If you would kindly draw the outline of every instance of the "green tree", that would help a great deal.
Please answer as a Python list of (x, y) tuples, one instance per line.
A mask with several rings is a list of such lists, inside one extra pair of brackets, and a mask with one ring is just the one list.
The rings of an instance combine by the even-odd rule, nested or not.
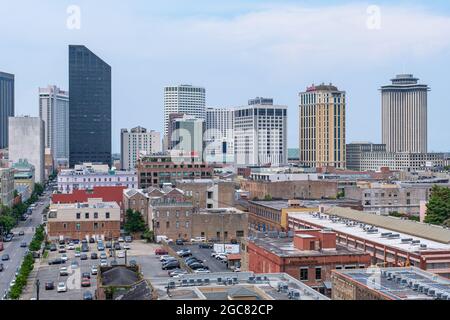
[(272, 196), (269, 194), (265, 195), (265, 196), (264, 200), (267, 201), (271, 201), (272, 200)]
[(437, 186), (436, 185), (432, 187), (431, 195), (429, 201), (427, 205), (427, 212), (425, 222), (431, 224), (442, 225), (450, 219), (450, 188)]
[(126, 213), (126, 221), (124, 225), (124, 228), (127, 233), (129, 233), (144, 232), (146, 228), (144, 219), (139, 211), (135, 211), (131, 209), (128, 209)]
[(10, 215), (7, 215), (3, 214), (1, 215), (0, 216), (0, 231), (4, 233), (5, 234), (9, 233), (12, 230), (16, 224), (16, 220)]
[(153, 242), (154, 238), (154, 232), (151, 230), (150, 230), (147, 228), (144, 232), (142, 236), (143, 239), (147, 240), (147, 242)]

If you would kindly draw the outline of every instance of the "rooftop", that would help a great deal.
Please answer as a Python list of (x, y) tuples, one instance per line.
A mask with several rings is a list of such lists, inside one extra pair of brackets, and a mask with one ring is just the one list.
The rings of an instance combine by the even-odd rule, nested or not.
[(139, 274), (136, 272), (124, 266), (118, 266), (111, 269), (101, 272), (102, 286), (130, 286), (134, 284), (140, 280)]
[[(300, 200), (302, 207), (309, 208), (317, 208), (321, 205), (336, 206), (355, 205), (359, 205), (360, 203), (359, 201), (347, 200), (343, 199), (341, 200), (338, 199), (334, 200)], [(278, 200), (264, 201), (250, 201), (248, 202), (263, 206), (273, 209), (277, 210), (281, 210), (289, 207), (289, 200)]]
[[(151, 279), (152, 285), (157, 293), (159, 300), (219, 300), (238, 299), (244, 297), (250, 297), (257, 300), (289, 300), (288, 292), (292, 290), (298, 294), (297, 300), (329, 300), (329, 299), (300, 281), (284, 273), (262, 274), (255, 274), (252, 272), (241, 272), (239, 273), (227, 272), (221, 273), (199, 274), (190, 274), (182, 275), (179, 279), (167, 278), (157, 278)], [(169, 291), (171, 295), (167, 296), (167, 286), (170, 282), (172, 287)], [(283, 284), (283, 290), (278, 290), (280, 284)]]
[(379, 292), (391, 299), (398, 300), (420, 300), (441, 299), (450, 300), (450, 280), (433, 274), (414, 267), (400, 268), (370, 268), (363, 270), (346, 270), (332, 271), (335, 273), (350, 279), (355, 282)]
[[(292, 258), (297, 257), (309, 257), (345, 255), (360, 255), (365, 253), (360, 250), (355, 249), (346, 247), (347, 246), (336, 245), (336, 249), (327, 249), (318, 251), (314, 250), (301, 250), (297, 249), (294, 245), (293, 238), (289, 237), (285, 238), (274, 238), (267, 237), (263, 238), (253, 238), (249, 239), (249, 242), (252, 242), (256, 245), (280, 257), (288, 257)], [(309, 235), (298, 235), (304, 237), (313, 237)]]

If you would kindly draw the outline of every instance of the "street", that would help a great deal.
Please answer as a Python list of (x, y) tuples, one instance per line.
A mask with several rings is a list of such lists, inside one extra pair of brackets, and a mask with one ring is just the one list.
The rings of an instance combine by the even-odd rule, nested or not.
[[(45, 208), (50, 202), (50, 196), (46, 194), (44, 199), (38, 201), (35, 208), (27, 221), (20, 221), (17, 227), (12, 230), (15, 235), (11, 242), (4, 242), (4, 250), (0, 252), (0, 256), (4, 254), (9, 254), (11, 260), (7, 261), (0, 261), (4, 266), (3, 272), (0, 272), (0, 293), (1, 297), (9, 288), (11, 281), (15, 278), (15, 274), (18, 267), (20, 267), (24, 256), (28, 248), (21, 248), (20, 246), (21, 242), (26, 242), (28, 246), (33, 237), (35, 228), (42, 223), (42, 213)], [(18, 235), (20, 231), (24, 231), (25, 235), (23, 236)], [(43, 202), (43, 205), (38, 205), (39, 202)]]

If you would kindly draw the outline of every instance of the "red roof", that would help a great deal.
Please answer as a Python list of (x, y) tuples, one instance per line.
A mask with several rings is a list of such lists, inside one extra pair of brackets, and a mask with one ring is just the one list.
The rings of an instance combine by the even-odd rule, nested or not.
[(228, 260), (241, 260), (241, 254), (228, 254), (227, 256)]
[(93, 190), (75, 190), (70, 194), (52, 194), (52, 203), (80, 203), (87, 202), (88, 199), (93, 198), (100, 198), (107, 202), (117, 202), (121, 207), (123, 200), (123, 190), (127, 188), (123, 186), (109, 186), (105, 187), (94, 187)]

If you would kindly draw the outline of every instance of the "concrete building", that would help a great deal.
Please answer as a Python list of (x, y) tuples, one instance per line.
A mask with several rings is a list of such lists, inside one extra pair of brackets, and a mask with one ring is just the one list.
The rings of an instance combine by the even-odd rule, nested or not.
[(234, 109), (224, 108), (212, 108), (210, 107), (206, 109), (206, 130), (204, 138), (206, 145), (206, 157), (205, 161), (209, 162), (226, 163), (234, 163)]
[(163, 153), (140, 158), (137, 164), (137, 173), (139, 181), (139, 185), (138, 188), (145, 189), (151, 187), (159, 187), (166, 183), (173, 183), (177, 180), (184, 179), (212, 179), (213, 170), (214, 169), (207, 164), (200, 161), (198, 156), (185, 156), (177, 157), (175, 154)]
[(9, 140), (8, 136), (9, 130), (8, 128), (9, 124), (9, 117), (14, 117), (15, 113), (15, 104), (14, 89), (15, 91), (14, 75), (0, 71), (0, 149), (4, 149), (8, 147)]
[(347, 208), (334, 207), (328, 208), (324, 207), (315, 213), (310, 213), (290, 211), (288, 215), (289, 230), (297, 230), (306, 228), (331, 230), (336, 233), (336, 242), (341, 245), (362, 250), (370, 254), (372, 258), (372, 263), (380, 266), (391, 267), (397, 267), (414, 266), (450, 279), (450, 230), (446, 228), (398, 218), (379, 215), (358, 211)]
[(166, 86), (164, 89), (164, 136), (167, 136), (169, 132), (169, 116), (173, 113), (181, 113), (201, 119), (205, 120), (206, 116), (206, 88), (189, 85), (179, 85), (177, 86)]
[(13, 117), (9, 118), (9, 161), (13, 163), (17, 162), (21, 159), (27, 159), (29, 163), (35, 167), (35, 182), (39, 183), (43, 183), (45, 178), (45, 128), (44, 123), (40, 118), (24, 116), (26, 117)]
[(86, 47), (81, 45), (69, 45), (69, 90), (70, 94), (69, 111), (69, 149), (70, 167), (83, 162), (93, 162), (111, 164), (111, 67)]
[(400, 184), (380, 183), (365, 183), (361, 182), (354, 186), (349, 186), (344, 188), (344, 191), (346, 199), (361, 201), (364, 211), (369, 211), (384, 214), (388, 214), (394, 212), (410, 215), (418, 216), (420, 211), (420, 201), (426, 201), (429, 199), (431, 187), (426, 186), (421, 188), (417, 186), (413, 187)]
[(215, 208), (234, 207), (235, 191), (235, 183), (232, 181), (205, 179), (199, 179), (197, 180), (178, 180), (174, 183), (176, 187), (184, 192), (187, 197), (191, 200), (196, 207), (201, 208), (206, 208), (210, 209)]
[(246, 248), (244, 255), (248, 261), (243, 265), (248, 265), (248, 270), (257, 273), (274, 273), (285, 272), (294, 278), (299, 280), (323, 294), (330, 296), (331, 292), (331, 271), (335, 269), (357, 269), (366, 268), (370, 265), (371, 259), (369, 254), (357, 249), (350, 248), (340, 245), (336, 245), (336, 235), (334, 232), (317, 229), (309, 229), (307, 230), (298, 230), (290, 237), (281, 238), (277, 237), (252, 238), (246, 241)]
[(24, 187), (28, 188), (33, 193), (35, 182), (35, 167), (25, 159), (19, 159), (19, 161), (12, 164), (11, 168), (13, 169), (14, 173), (14, 188), (19, 189), (20, 187)]
[(386, 144), (376, 144), (369, 142), (354, 142), (346, 145), (346, 165), (347, 169), (351, 170), (355, 170), (362, 171), (361, 160), (363, 153), (382, 152), (386, 152)]
[(381, 87), (382, 103), (382, 141), (386, 146), (387, 153), (388, 152), (427, 153), (427, 98), (430, 88), (424, 84), (418, 84), (418, 78), (414, 78), (413, 74), (401, 74), (392, 79), (392, 84)]
[(45, 147), (50, 148), (54, 159), (55, 163), (62, 162), (67, 162), (69, 159), (69, 93), (60, 89), (56, 86), (49, 86), (46, 88), (39, 88), (39, 117), (44, 121), (45, 127)]
[(313, 167), (332, 166), (338, 168), (346, 168), (346, 125), (346, 95), (345, 91), (340, 91), (336, 86), (321, 84), (322, 85), (309, 87), (306, 91), (299, 94), (300, 98), (299, 113), (300, 163), (309, 167)]
[(193, 116), (183, 115), (184, 116), (174, 119), (171, 125), (172, 132), (170, 132), (171, 140), (169, 143), (171, 150), (175, 150), (187, 155), (195, 155), (199, 157), (200, 161), (203, 161), (204, 142), (203, 139), (204, 133), (206, 128), (204, 119), (199, 119)]
[(435, 300), (450, 300), (450, 281), (431, 273), (412, 267), (380, 268), (376, 267), (365, 270), (336, 270), (332, 271), (332, 300)]
[[(254, 101), (250, 100), (248, 106), (239, 107), (235, 109), (234, 122), (234, 136), (235, 140), (234, 144), (236, 165), (241, 166), (257, 166), (264, 165), (279, 166), (287, 164), (287, 106), (269, 104), (272, 100), (260, 98)], [(264, 103), (258, 104), (262, 101)]]
[[(295, 300), (308, 301), (329, 300), (327, 297), (314, 290), (300, 281), (285, 273), (281, 273), (259, 274), (251, 272), (219, 272), (221, 273), (199, 274), (186, 274), (180, 276), (180, 285), (177, 285), (173, 278), (151, 278), (150, 281), (158, 300), (205, 300), (226, 301), (235, 300), (242, 301), (267, 300), (271, 301), (276, 300)], [(266, 313), (267, 307), (262, 305), (261, 313)]]
[(75, 166), (75, 169), (65, 169), (60, 171), (57, 179), (58, 187), (58, 191), (62, 193), (71, 193), (75, 190), (93, 189), (94, 187), (121, 186), (127, 188), (137, 188), (138, 184), (138, 178), (135, 171), (126, 171), (110, 170), (108, 165), (93, 165), (89, 163), (84, 163), (86, 164)]
[(79, 240), (92, 238), (99, 239), (111, 239), (120, 237), (120, 206), (115, 202), (104, 202), (100, 199), (90, 198), (86, 203), (62, 204), (51, 204), (47, 218), (47, 234), (50, 239), (58, 239), (61, 237), (65, 239), (79, 239)]
[(137, 160), (139, 159), (141, 155), (148, 155), (161, 152), (161, 138), (160, 133), (152, 130), (150, 131), (142, 127), (135, 127), (129, 131), (126, 129), (121, 129), (121, 158), (120, 162), (122, 170), (135, 170)]
[(8, 168), (0, 168), (0, 205), (9, 206), (7, 207), (12, 207), (13, 202), (14, 198), (14, 173), (12, 169)]

